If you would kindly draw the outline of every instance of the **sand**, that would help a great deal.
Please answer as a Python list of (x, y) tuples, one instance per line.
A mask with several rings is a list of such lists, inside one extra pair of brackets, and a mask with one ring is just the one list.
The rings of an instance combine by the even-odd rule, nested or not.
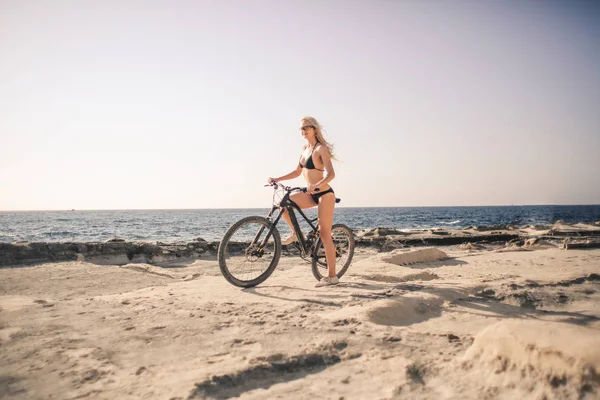
[(214, 257), (209, 256), (189, 264), (104, 266), (78, 261), (0, 269), (0, 397), (10, 399), (190, 399), (239, 397), (246, 399), (433, 399), (581, 399), (600, 399), (600, 250), (565, 250), (543, 247), (513, 251), (481, 251), (476, 248), (445, 247), (438, 249), (419, 249), (420, 256), (404, 251), (382, 253), (360, 248), (348, 273), (337, 287), (315, 288), (309, 265), (296, 257), (283, 257), (275, 273), (263, 285), (245, 290), (229, 285), (221, 275)]

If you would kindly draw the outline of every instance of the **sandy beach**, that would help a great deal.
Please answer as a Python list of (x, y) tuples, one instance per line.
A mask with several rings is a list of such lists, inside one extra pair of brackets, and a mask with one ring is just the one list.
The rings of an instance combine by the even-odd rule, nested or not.
[(297, 257), (285, 256), (272, 276), (261, 286), (245, 290), (229, 285), (221, 275), (215, 258), (209, 254), (190, 263), (105, 265), (76, 261), (0, 269), (1, 398), (11, 399), (190, 399), (239, 397), (249, 399), (280, 398), (318, 399), (468, 398), (595, 399), (600, 393), (600, 250), (567, 250), (555, 248), (481, 250), (453, 246), (379, 252), (369, 248), (359, 248), (349, 272), (337, 287), (315, 288), (309, 265)]

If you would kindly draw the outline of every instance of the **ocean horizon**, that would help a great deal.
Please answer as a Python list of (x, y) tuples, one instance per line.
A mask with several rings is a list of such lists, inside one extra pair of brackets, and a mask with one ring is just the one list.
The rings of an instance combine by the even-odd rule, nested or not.
[[(0, 213), (25, 212), (51, 212), (74, 211), (180, 211), (203, 210), (259, 210), (268, 209), (265, 207), (207, 207), (203, 208), (113, 208), (103, 208), (93, 209), (81, 208), (77, 209), (73, 208), (49, 209), (30, 209), (8, 210), (0, 210)], [(343, 208), (349, 209), (390, 208), (458, 208), (481, 207), (557, 207), (600, 206), (600, 204), (586, 203), (581, 204), (509, 204), (487, 205), (448, 205), (438, 206), (434, 205), (414, 206), (350, 206), (336, 205), (336, 210)]]

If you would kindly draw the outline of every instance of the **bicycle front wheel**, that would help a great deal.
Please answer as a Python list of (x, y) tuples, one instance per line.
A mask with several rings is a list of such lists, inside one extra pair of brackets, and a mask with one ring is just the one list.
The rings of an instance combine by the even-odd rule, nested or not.
[(281, 253), (281, 240), (279, 232), (265, 217), (251, 216), (242, 219), (231, 226), (225, 234), (219, 246), (218, 253), (218, 259), (221, 272), (227, 281), (235, 286), (247, 288), (255, 286), (263, 282), (272, 274), (278, 263)]
[[(336, 273), (338, 278), (341, 278), (347, 271), (352, 261), (355, 247), (355, 240), (352, 230), (348, 227), (342, 224), (336, 224), (332, 226), (332, 237), (336, 255)], [(316, 254), (313, 254), (312, 268), (313, 276), (319, 281), (328, 274), (327, 264), (323, 245), (320, 239), (317, 247)]]

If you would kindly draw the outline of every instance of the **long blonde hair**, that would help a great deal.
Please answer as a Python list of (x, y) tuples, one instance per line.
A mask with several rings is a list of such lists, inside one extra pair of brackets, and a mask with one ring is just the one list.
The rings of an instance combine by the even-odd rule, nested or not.
[(337, 160), (334, 154), (334, 146), (325, 139), (323, 135), (323, 128), (314, 117), (306, 116), (301, 119), (301, 122), (307, 122), (311, 124), (314, 128), (317, 142), (327, 147), (330, 153), (330, 155), (333, 160)]

